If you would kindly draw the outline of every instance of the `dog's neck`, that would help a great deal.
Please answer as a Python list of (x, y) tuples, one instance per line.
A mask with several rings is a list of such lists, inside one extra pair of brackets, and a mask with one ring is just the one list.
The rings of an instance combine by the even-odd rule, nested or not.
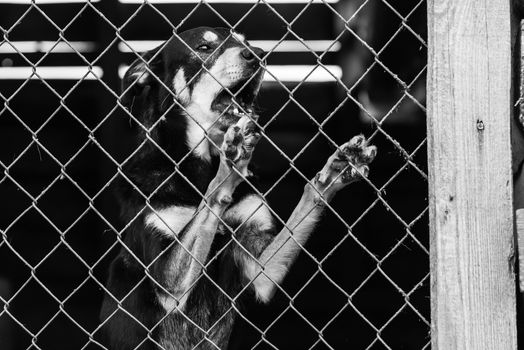
[(213, 144), (208, 135), (212, 131), (213, 123), (220, 117), (217, 112), (212, 110), (212, 104), (222, 90), (222, 86), (214, 77), (205, 72), (196, 83), (191, 90), (189, 99), (186, 98), (183, 102), (185, 102), (184, 114), (187, 120), (186, 141), (187, 146), (192, 150), (193, 154), (207, 161), (211, 160), (212, 153), (217, 152), (211, 152), (210, 148), (214, 148), (219, 149), (220, 144)]
[(205, 136), (210, 129), (213, 123), (208, 121), (216, 119), (216, 113), (211, 111), (209, 108), (202, 108), (198, 103), (191, 103), (186, 108), (184, 114), (187, 122), (186, 135), (186, 144), (191, 152), (196, 156), (201, 158), (206, 161), (211, 161), (212, 154), (209, 147), (220, 147), (220, 145), (215, 145), (211, 144), (209, 138)]

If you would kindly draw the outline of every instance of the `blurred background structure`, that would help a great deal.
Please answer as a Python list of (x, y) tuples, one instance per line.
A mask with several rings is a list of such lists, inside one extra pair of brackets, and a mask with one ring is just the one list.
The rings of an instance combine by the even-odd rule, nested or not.
[(133, 151), (133, 133), (129, 119), (117, 104), (121, 74), (137, 55), (182, 30), (199, 26), (230, 27), (246, 35), (251, 44), (268, 50), (268, 72), (258, 101), (264, 132), (271, 141), (262, 140), (254, 156), (262, 179), (261, 189), (272, 207), (285, 220), (298, 200), (305, 182), (294, 167), (311, 179), (333, 149), (323, 134), (341, 144), (359, 132), (371, 137), (380, 150), (371, 170), (370, 181), (353, 184), (332, 202), (337, 214), (328, 213), (290, 273), (281, 292), (269, 306), (245, 300), (247, 321), (237, 323), (230, 349), (429, 349), (429, 278), (425, 103), (426, 45), (426, 4), (424, 0), (220, 1), (135, 1), (131, 0), (69, 1), (35, 1), (12, 0), (0, 2), (0, 103), (0, 349), (99, 349), (91, 340), (99, 324), (98, 316), (108, 264), (117, 251), (116, 232), (124, 227), (111, 189), (120, 165)]

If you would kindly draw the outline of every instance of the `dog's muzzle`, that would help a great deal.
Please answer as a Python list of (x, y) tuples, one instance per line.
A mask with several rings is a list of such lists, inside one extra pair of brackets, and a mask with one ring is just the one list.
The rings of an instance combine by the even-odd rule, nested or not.
[(264, 56), (264, 51), (259, 48), (251, 47), (245, 48), (240, 52), (241, 66), (241, 72), (238, 72), (238, 78), (227, 90), (225, 89), (218, 94), (212, 104), (212, 110), (218, 112), (221, 116), (217, 122), (219, 129), (225, 131), (231, 125), (235, 123), (244, 115), (253, 115), (253, 104), (259, 90), (265, 70), (263, 69), (264, 63), (261, 61)]

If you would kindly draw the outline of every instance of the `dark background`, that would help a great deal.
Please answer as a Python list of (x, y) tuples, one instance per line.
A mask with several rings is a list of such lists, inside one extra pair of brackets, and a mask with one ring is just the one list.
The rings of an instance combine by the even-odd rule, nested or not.
[[(272, 207), (285, 221), (301, 195), (305, 180), (290, 166), (290, 162), (309, 179), (318, 171), (333, 150), (323, 132), (339, 144), (362, 131), (380, 149), (368, 182), (355, 183), (337, 196), (332, 205), (338, 214), (328, 213), (285, 281), (284, 288), (268, 306), (247, 302), (246, 310), (233, 335), (231, 348), (242, 349), (429, 349), (429, 276), (427, 200), (424, 93), (426, 56), (425, 2), (413, 0), (359, 0), (325, 4), (211, 4), (130, 5), (111, 0), (91, 4), (0, 5), (0, 25), (6, 39), (12, 42), (50, 40), (89, 41), (97, 44), (93, 53), (0, 53), (0, 66), (16, 66), (101, 66), (105, 72), (101, 81), (0, 79), (0, 221), (0, 349), (66, 349), (99, 348), (88, 341), (99, 325), (98, 315), (108, 264), (118, 249), (115, 233), (123, 228), (111, 187), (120, 165), (133, 152), (130, 120), (116, 103), (119, 89), (118, 66), (132, 62), (137, 54), (118, 51), (120, 40), (165, 40), (174, 31), (203, 25), (229, 27), (217, 13), (243, 33), (251, 40), (336, 40), (343, 45), (337, 53), (291, 53), (273, 52), (268, 58), (268, 65), (328, 64), (342, 66), (344, 87), (340, 82), (304, 83), (264, 83), (258, 102), (265, 133), (272, 143), (263, 139), (254, 156), (263, 181), (261, 187)], [(4, 39), (0, 48), (10, 46)]]

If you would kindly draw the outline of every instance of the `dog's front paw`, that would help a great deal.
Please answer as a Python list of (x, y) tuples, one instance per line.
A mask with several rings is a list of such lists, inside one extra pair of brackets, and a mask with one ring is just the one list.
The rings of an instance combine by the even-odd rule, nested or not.
[(237, 123), (229, 128), (224, 136), (224, 140), (222, 146), (222, 160), (228, 165), (236, 168), (243, 176), (248, 176), (249, 172), (247, 168), (255, 147), (261, 136), (252, 117), (245, 115), (244, 114)]
[(372, 162), (376, 155), (377, 151), (377, 147), (368, 145), (367, 141), (363, 135), (359, 135), (354, 137), (348, 142), (342, 145), (328, 160), (326, 164), (323, 168), (317, 175), (314, 180), (314, 186), (328, 199), (332, 197), (336, 192), (349, 184), (362, 178), (368, 176), (369, 170), (368, 165)]

